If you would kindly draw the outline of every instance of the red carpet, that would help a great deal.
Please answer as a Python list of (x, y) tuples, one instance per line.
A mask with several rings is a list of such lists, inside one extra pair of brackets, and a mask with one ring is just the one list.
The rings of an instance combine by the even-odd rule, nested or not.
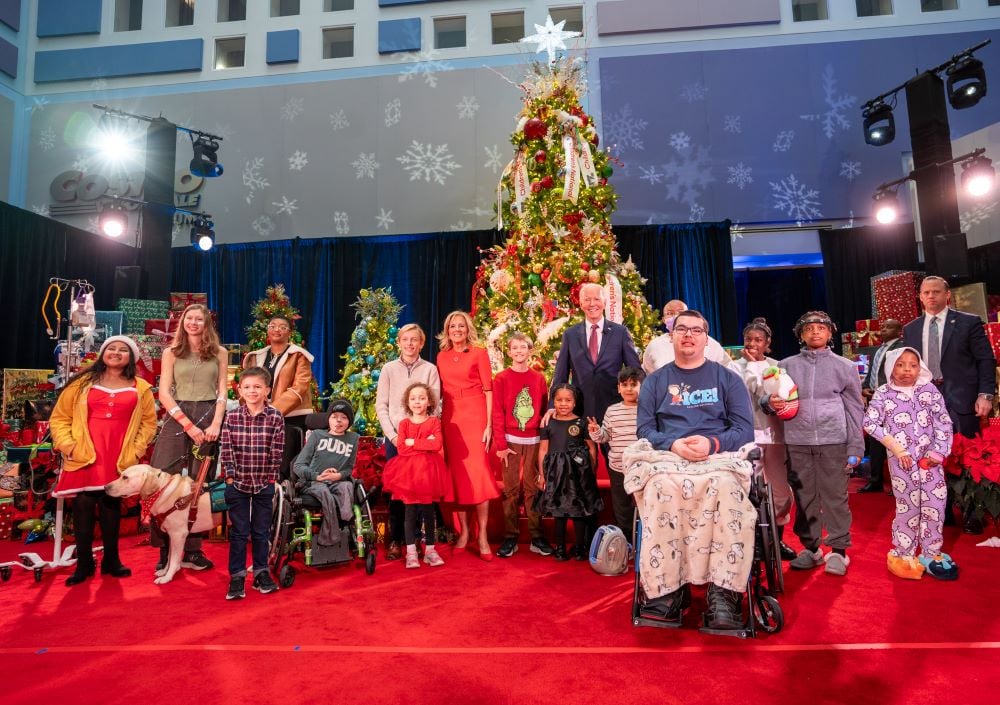
[[(68, 570), (47, 573), (39, 584), (20, 567), (1, 588), (0, 649), (2, 703), (16, 705), (64, 701), (76, 703), (309, 703), (343, 699), (370, 703), (540, 702), (605, 703), (965, 703), (1000, 689), (1000, 550), (974, 547), (982, 539), (947, 530), (946, 545), (963, 570), (956, 583), (895, 580), (884, 570), (893, 501), (887, 496), (852, 495), (855, 546), (848, 576), (838, 579), (816, 571), (786, 574), (785, 631), (751, 641), (702, 635), (695, 630), (702, 604), (698, 596), (683, 630), (636, 629), (630, 624), (631, 577), (605, 578), (579, 563), (558, 564), (528, 552), (525, 545), (512, 559), (484, 563), (471, 553), (444, 554), (446, 567), (405, 572), (401, 562), (380, 563), (370, 577), (357, 565), (301, 572), (293, 588), (263, 597), (248, 587), (246, 600), (226, 603), (225, 544), (207, 544), (207, 553), (221, 568), (199, 573), (185, 571), (169, 586), (152, 585), (153, 550), (123, 538), (123, 558), (136, 574), (125, 581), (96, 578), (70, 590), (62, 584)], [(8, 560), (26, 547), (3, 541), (0, 560)], [(27, 548), (50, 556), (52, 543), (35, 544)]]

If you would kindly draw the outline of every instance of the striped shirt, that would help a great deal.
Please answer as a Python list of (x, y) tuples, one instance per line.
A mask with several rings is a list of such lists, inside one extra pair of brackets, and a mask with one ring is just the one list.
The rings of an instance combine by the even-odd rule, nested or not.
[(637, 440), (637, 417), (638, 405), (629, 406), (619, 402), (608, 407), (599, 432), (591, 435), (591, 440), (600, 444), (609, 443), (608, 461), (610, 468), (618, 472), (624, 472), (622, 465), (623, 450)]
[(282, 414), (268, 403), (262, 411), (254, 415), (244, 405), (226, 415), (220, 436), (221, 448), (220, 455), (224, 479), (234, 478), (233, 486), (238, 490), (248, 493), (256, 493), (277, 480), (283, 458), (284, 440), (284, 422)]

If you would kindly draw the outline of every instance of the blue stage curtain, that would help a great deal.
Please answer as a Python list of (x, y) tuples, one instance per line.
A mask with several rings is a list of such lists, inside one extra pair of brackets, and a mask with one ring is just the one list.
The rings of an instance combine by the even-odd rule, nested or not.
[(735, 271), (735, 283), (738, 296), (740, 338), (731, 344), (742, 344), (742, 329), (752, 318), (765, 317), (772, 331), (771, 357), (780, 360), (800, 352), (798, 342), (793, 332), (794, 324), (802, 314), (809, 310), (818, 309), (825, 310), (827, 306), (824, 271), (823, 267), (794, 267), (741, 270)]
[(630, 257), (647, 280), (645, 293), (648, 302), (659, 310), (670, 299), (682, 299), (689, 307), (700, 311), (709, 322), (713, 336), (725, 344), (734, 345), (740, 343), (737, 325), (737, 311), (733, 272), (730, 220), (717, 223), (701, 223), (666, 225), (616, 226), (614, 230), (622, 259)]

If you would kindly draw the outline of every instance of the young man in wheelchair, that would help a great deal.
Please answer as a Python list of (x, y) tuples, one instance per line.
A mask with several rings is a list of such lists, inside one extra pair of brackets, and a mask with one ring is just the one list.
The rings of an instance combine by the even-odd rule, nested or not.
[(743, 627), (742, 600), (753, 563), (756, 511), (747, 494), (754, 466), (735, 452), (754, 441), (751, 400), (739, 375), (704, 357), (709, 325), (700, 312), (688, 310), (676, 316), (673, 331), (675, 359), (646, 378), (640, 393), (637, 421), (638, 442), (625, 451), (625, 489), (635, 497), (642, 524), (638, 571), (645, 600), (640, 606), (641, 615), (678, 627), (684, 611), (691, 603), (690, 585), (708, 584), (704, 625), (710, 631), (734, 630)]

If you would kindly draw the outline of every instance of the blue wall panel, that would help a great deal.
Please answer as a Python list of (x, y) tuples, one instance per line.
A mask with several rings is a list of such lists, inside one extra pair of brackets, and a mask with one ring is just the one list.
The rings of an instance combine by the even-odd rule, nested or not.
[(99, 34), (101, 29), (101, 12), (102, 4), (101, 0), (38, 0), (37, 37), (49, 37), (88, 34)]
[(19, 31), (20, 27), (20, 19), (21, 5), (20, 0), (0, 0), (0, 21), (15, 31)]
[(267, 32), (266, 63), (273, 64), (297, 62), (299, 58), (299, 29)]
[(378, 21), (378, 33), (379, 53), (384, 54), (388, 53), (417, 51), (421, 50), (421, 18), (408, 18), (394, 20)]
[(0, 39), (0, 71), (8, 75), (13, 78), (17, 78), (18, 47), (1, 38)]
[(34, 79), (36, 83), (190, 71), (200, 71), (202, 67), (203, 39), (189, 39), (154, 43), (109, 46), (79, 49), (40, 51), (35, 54)]

